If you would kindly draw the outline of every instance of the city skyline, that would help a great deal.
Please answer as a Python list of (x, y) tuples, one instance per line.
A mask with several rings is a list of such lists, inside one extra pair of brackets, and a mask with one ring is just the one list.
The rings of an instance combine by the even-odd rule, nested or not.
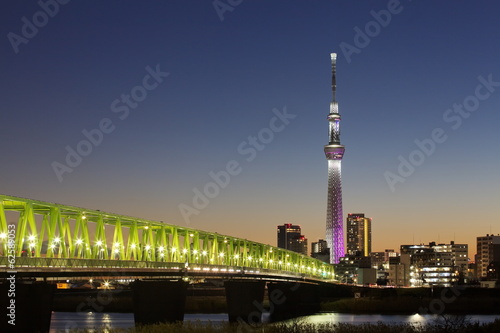
[(362, 212), (374, 219), (372, 251), (397, 248), (402, 244), (456, 241), (474, 247), (476, 236), (500, 232), (493, 213), (500, 195), (499, 158), (497, 151), (500, 98), (499, 46), (494, 37), (500, 25), (496, 17), (500, 4), (483, 3), (387, 2), (334, 2), (311, 4), (293, 0), (284, 5), (275, 1), (242, 2), (231, 11), (218, 12), (210, 2), (196, 4), (131, 2), (125, 6), (116, 0), (100, 4), (68, 2), (45, 16), (36, 13), (46, 11), (36, 2), (8, 1), (0, 16), (2, 40), (0, 140), (2, 155), (0, 193), (112, 212), (246, 238), (274, 245), (276, 224), (299, 224), (310, 242), (325, 238), (326, 169), (320, 146), (325, 145), (325, 117), (330, 99), (329, 53), (338, 53), (339, 100), (342, 116), (342, 141), (349, 149), (343, 159), (343, 222), (348, 213)]

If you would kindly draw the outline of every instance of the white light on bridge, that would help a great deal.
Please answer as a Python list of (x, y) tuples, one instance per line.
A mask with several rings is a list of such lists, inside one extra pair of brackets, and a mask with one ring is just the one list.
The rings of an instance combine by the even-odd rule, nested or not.
[(53, 240), (54, 243), (58, 243), (62, 240), (58, 237), (57, 237)]
[(150, 248), (150, 245), (146, 245), (145, 248), (146, 250), (150, 250), (151, 246)]
[(136, 247), (136, 244), (132, 244), (129, 246), (133, 249), (137, 248)]
[(203, 255), (207, 255), (207, 251), (203, 251), (202, 253)]
[(184, 248), (182, 251), (183, 254), (185, 254), (189, 251), (188, 250)]
[(35, 240), (35, 236), (34, 235), (30, 235), (28, 238), (29, 241), (33, 242)]
[(76, 241), (76, 245), (81, 245), (83, 242), (83, 240), (81, 239), (77, 239)]
[(160, 252), (163, 252), (164, 251), (164, 247), (162, 246), (160, 246), (159, 249)]
[(100, 240), (96, 242), (97, 247), (98, 246), (102, 246), (102, 240), (101, 242)]
[(5, 233), (1, 233), (0, 235), (0, 239), (5, 239), (7, 236), (7, 234)]

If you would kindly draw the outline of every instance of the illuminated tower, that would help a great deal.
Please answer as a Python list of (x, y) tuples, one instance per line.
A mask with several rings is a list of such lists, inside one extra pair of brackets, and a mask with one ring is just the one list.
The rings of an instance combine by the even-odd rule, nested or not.
[(344, 146), (340, 144), (340, 115), (338, 111), (338, 104), (336, 100), (336, 53), (331, 53), (332, 69), (332, 101), (330, 104), (330, 112), (328, 116), (329, 126), (329, 144), (324, 147), (324, 151), (328, 162), (328, 192), (326, 230), (326, 240), (330, 249), (330, 263), (338, 263), (340, 258), (344, 256), (343, 216), (342, 205), (341, 170), (341, 161), (345, 150)]

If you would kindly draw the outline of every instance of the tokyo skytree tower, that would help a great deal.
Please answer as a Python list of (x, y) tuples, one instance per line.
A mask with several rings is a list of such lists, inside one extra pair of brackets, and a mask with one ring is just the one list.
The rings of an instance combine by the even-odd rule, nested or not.
[(343, 216), (342, 205), (341, 168), (341, 161), (345, 150), (344, 146), (340, 144), (340, 116), (336, 99), (336, 53), (331, 53), (332, 71), (332, 101), (330, 104), (330, 112), (328, 116), (329, 126), (329, 144), (324, 146), (324, 150), (328, 163), (328, 196), (327, 207), (326, 230), (326, 239), (330, 252), (330, 263), (334, 264), (339, 262), (340, 257), (344, 256)]

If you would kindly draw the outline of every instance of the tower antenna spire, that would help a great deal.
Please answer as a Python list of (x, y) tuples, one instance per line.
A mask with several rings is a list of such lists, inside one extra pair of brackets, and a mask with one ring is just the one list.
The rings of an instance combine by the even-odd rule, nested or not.
[(335, 53), (330, 53), (331, 57), (332, 73), (332, 102), (336, 102), (336, 62), (337, 54)]

